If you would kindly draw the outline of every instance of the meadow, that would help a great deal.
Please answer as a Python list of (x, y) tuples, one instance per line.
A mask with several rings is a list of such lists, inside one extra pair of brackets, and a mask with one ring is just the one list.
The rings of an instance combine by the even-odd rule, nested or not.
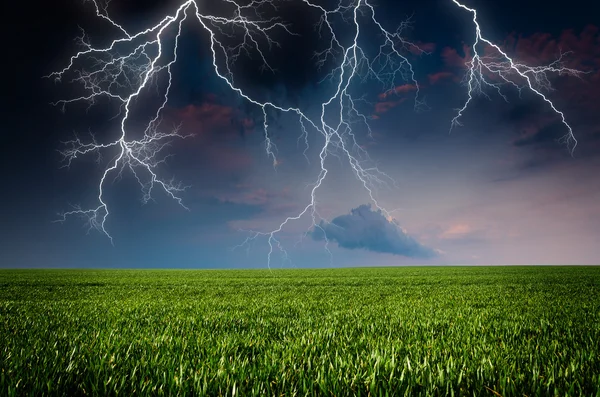
[(405, 267), (356, 269), (188, 271), (177, 270), (0, 270), (0, 395), (90, 395), (331, 396), (435, 396), (439, 395), (516, 396), (577, 395), (600, 396), (600, 267)]

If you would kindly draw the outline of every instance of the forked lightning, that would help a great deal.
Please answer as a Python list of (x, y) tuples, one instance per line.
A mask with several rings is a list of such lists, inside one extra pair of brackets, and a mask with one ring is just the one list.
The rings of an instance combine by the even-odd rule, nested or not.
[[(291, 113), (297, 117), (300, 136), (308, 146), (308, 134), (312, 131), (322, 135), (323, 144), (319, 152), (320, 170), (311, 188), (310, 200), (298, 214), (287, 218), (274, 230), (267, 232), (252, 232), (242, 245), (261, 237), (266, 237), (270, 248), (267, 260), (269, 267), (275, 247), (288, 257), (277, 235), (289, 223), (309, 214), (312, 218), (312, 227), (318, 228), (321, 218), (317, 210), (316, 193), (328, 174), (326, 159), (331, 154), (344, 159), (367, 191), (374, 205), (389, 217), (389, 213), (378, 204), (374, 190), (394, 180), (372, 164), (367, 153), (357, 142), (354, 129), (361, 124), (370, 135), (369, 116), (357, 104), (364, 101), (350, 92), (354, 84), (370, 78), (380, 83), (384, 92), (393, 92), (399, 82), (408, 82), (415, 87), (415, 110), (425, 107), (412, 66), (407, 57), (409, 53), (427, 53), (403, 37), (404, 23), (391, 32), (378, 21), (374, 6), (367, 0), (342, 0), (336, 7), (328, 8), (310, 0), (295, 0), (320, 15), (317, 27), (328, 47), (316, 52), (316, 65), (319, 69), (333, 65), (326, 75), (332, 87), (327, 99), (321, 103), (319, 117), (311, 117), (302, 109), (259, 99), (249, 95), (235, 80), (233, 66), (240, 56), (253, 52), (259, 56), (265, 68), (274, 71), (269, 62), (270, 48), (277, 43), (276, 36), (281, 34), (294, 35), (289, 24), (276, 17), (264, 17), (277, 11), (283, 0), (224, 0), (223, 4), (229, 11), (228, 17), (203, 13), (201, 7), (202, 1), (188, 0), (155, 25), (133, 34), (109, 16), (107, 11), (108, 3), (92, 0), (97, 15), (113, 26), (122, 36), (105, 47), (93, 47), (84, 34), (79, 39), (84, 48), (73, 56), (64, 68), (47, 76), (61, 81), (68, 75), (83, 86), (85, 95), (55, 102), (63, 107), (76, 102), (87, 102), (91, 105), (103, 96), (120, 103), (120, 132), (117, 139), (102, 144), (93, 139), (86, 142), (78, 138), (68, 141), (62, 153), (67, 167), (78, 157), (93, 153), (99, 154), (112, 150), (116, 153), (103, 172), (98, 184), (97, 204), (87, 209), (77, 207), (60, 215), (61, 222), (74, 215), (85, 217), (90, 229), (97, 229), (113, 240), (106, 226), (109, 210), (105, 196), (106, 184), (112, 178), (119, 178), (125, 170), (130, 170), (142, 189), (144, 203), (150, 200), (155, 189), (161, 189), (185, 208), (181, 195), (186, 186), (159, 176), (159, 167), (169, 155), (162, 154), (172, 139), (187, 138), (178, 129), (162, 132), (161, 115), (167, 104), (172, 84), (172, 66), (177, 62), (178, 48), (184, 21), (192, 19), (200, 25), (209, 38), (214, 72), (229, 88), (249, 103), (262, 109), (266, 152), (277, 165), (276, 147), (269, 133), (268, 110)], [(508, 84), (520, 90), (527, 88), (542, 98), (561, 118), (568, 131), (565, 140), (572, 151), (577, 142), (564, 116), (541, 91), (551, 88), (547, 73), (564, 73), (578, 76), (581, 72), (562, 66), (562, 57), (546, 67), (531, 67), (514, 61), (500, 48), (483, 37), (475, 10), (452, 0), (458, 6), (472, 13), (476, 32), (472, 58), (467, 64), (466, 82), (469, 98), (452, 121), (452, 126), (459, 125), (459, 121), (475, 94), (487, 87), (493, 88), (506, 100), (500, 85)], [(147, 125), (136, 130), (131, 119), (132, 107), (153, 85), (158, 89), (160, 76), (167, 78), (160, 102)], [(366, 23), (376, 28), (381, 41), (374, 56), (364, 49), (365, 42), (361, 29)], [(334, 22), (336, 18), (345, 22), (353, 35), (349, 38), (341, 37)], [(496, 56), (481, 55), (476, 51), (483, 42), (498, 52)]]

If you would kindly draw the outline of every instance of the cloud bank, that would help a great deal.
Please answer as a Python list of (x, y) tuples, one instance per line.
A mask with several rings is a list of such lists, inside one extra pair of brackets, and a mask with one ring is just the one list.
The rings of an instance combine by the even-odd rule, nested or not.
[(364, 249), (376, 252), (387, 253), (414, 258), (431, 258), (437, 256), (436, 251), (422, 245), (404, 231), (395, 220), (388, 220), (380, 210), (372, 211), (370, 205), (362, 205), (351, 210), (350, 214), (342, 215), (335, 218), (330, 222), (322, 222), (310, 232), (312, 239), (319, 241), (327, 239), (331, 242), (335, 242), (341, 247), (349, 249)]

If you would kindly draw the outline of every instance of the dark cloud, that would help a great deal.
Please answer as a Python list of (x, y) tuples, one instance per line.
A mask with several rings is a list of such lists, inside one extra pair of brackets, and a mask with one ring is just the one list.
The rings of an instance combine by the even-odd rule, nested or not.
[(551, 123), (540, 128), (524, 135), (518, 139), (514, 141), (514, 146), (523, 146), (535, 144), (554, 143), (560, 140), (568, 131), (563, 123), (559, 122)]
[(519, 123), (528, 122), (533, 119), (534, 119), (546, 111), (547, 104), (541, 100), (534, 99), (515, 101), (511, 105), (506, 113), (505, 118), (508, 122), (515, 123)]
[(380, 210), (373, 211), (369, 205), (363, 205), (351, 210), (350, 214), (342, 215), (335, 218), (329, 223), (322, 221), (311, 233), (313, 240), (324, 240), (326, 236), (329, 241), (336, 241), (340, 247), (350, 249), (364, 249), (372, 251), (417, 258), (430, 258), (438, 255), (434, 250), (422, 245), (400, 228), (396, 221), (388, 221)]
[(464, 55), (459, 54), (459, 52), (454, 48), (446, 47), (442, 50), (441, 55), (443, 61), (446, 67), (454, 69), (466, 69), (466, 63), (471, 60), (471, 49), (467, 45), (463, 44), (462, 47), (462, 51)]

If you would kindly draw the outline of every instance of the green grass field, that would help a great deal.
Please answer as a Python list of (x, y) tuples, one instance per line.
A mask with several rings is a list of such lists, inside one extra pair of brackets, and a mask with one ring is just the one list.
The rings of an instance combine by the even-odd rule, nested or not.
[(600, 396), (600, 267), (411, 267), (397, 268), (252, 271), (178, 271), (0, 270), (0, 395), (129, 395), (134, 394), (171, 395), (360, 395), (365, 396), (418, 395), (577, 395)]

